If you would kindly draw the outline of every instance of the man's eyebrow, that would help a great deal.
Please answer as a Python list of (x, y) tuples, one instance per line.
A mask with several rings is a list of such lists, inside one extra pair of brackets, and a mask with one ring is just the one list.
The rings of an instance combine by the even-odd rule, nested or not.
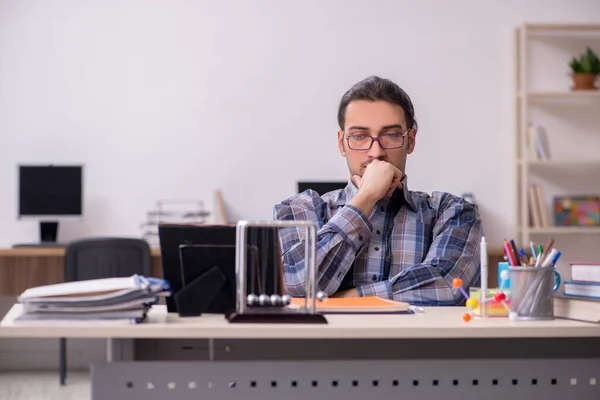
[(368, 131), (371, 130), (367, 127), (361, 126), (352, 126), (347, 129), (349, 130), (364, 130)]
[(391, 125), (384, 126), (380, 129), (382, 130), (386, 130), (395, 128), (404, 129), (402, 125), (400, 124), (393, 124)]

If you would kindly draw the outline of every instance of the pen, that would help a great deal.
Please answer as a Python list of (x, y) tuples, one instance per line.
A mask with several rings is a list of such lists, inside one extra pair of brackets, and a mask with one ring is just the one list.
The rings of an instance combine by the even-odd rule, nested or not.
[(531, 240), (530, 242), (530, 246), (532, 254), (532, 256), (535, 260), (537, 257), (535, 246)]
[(516, 266), (516, 263), (510, 245), (507, 240), (504, 240), (504, 250), (508, 259), (510, 265), (512, 266)]
[(481, 311), (482, 317), (487, 317), (487, 305), (486, 301), (487, 295), (488, 268), (488, 264), (487, 245), (485, 235), (481, 239), (481, 293), (481, 297), (480, 301), (481, 305)]
[(516, 265), (518, 266), (522, 265), (520, 263), (519, 257), (518, 259), (519, 255), (519, 254), (517, 250), (516, 244), (515, 244), (514, 240), (511, 239), (510, 243), (515, 256)]
[(528, 264), (526, 252), (522, 249), (520, 249), (520, 255), (521, 255), (520, 259), (523, 266), (527, 266)]

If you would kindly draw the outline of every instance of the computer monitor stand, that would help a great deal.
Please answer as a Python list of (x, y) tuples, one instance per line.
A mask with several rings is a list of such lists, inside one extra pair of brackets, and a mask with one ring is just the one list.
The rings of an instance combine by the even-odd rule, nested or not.
[(16, 244), (12, 247), (64, 247), (65, 244), (57, 242), (58, 226), (58, 222), (40, 222), (40, 242), (36, 243), (30, 243)]
[(40, 239), (41, 243), (57, 243), (58, 226), (58, 222), (40, 222)]

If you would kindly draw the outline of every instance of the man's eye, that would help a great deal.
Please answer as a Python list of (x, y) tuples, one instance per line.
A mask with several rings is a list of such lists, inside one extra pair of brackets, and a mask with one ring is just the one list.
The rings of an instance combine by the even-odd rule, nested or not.
[(403, 136), (399, 133), (386, 133), (384, 136), (389, 138), (390, 139), (396, 140)]
[(367, 135), (363, 135), (359, 134), (357, 135), (353, 135), (350, 137), (354, 140), (365, 140), (367, 137)]

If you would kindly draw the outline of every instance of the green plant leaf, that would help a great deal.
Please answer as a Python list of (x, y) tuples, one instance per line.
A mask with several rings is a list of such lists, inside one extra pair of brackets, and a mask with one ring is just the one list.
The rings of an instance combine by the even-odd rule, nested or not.
[(573, 73), (581, 73), (582, 70), (580, 62), (574, 57), (573, 57), (570, 63), (570, 66)]
[(590, 61), (590, 71), (591, 73), (600, 74), (600, 60), (594, 51), (589, 47), (587, 49), (587, 56)]
[(590, 59), (587, 54), (586, 54), (581, 57), (581, 66), (582, 72), (587, 73), (591, 73), (592, 71), (592, 64)]

